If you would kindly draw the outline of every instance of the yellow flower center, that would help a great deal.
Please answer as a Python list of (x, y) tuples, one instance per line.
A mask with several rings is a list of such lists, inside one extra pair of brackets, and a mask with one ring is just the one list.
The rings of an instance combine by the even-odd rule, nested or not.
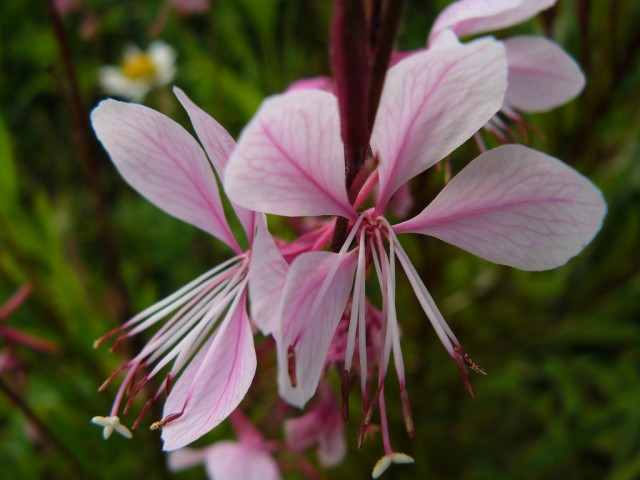
[(124, 59), (121, 65), (123, 75), (132, 80), (142, 80), (152, 78), (156, 73), (156, 66), (151, 57), (145, 53), (141, 52), (129, 55)]

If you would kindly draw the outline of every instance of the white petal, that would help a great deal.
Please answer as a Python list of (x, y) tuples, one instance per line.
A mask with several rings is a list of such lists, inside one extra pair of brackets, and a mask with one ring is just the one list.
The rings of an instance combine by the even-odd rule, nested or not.
[(426, 209), (414, 218), (393, 227), (397, 233), (414, 232), (434, 236), (493, 262), (527, 270), (546, 270), (562, 265), (582, 250), (600, 229), (606, 209), (606, 205), (598, 188), (576, 171), (558, 160), (535, 150), (519, 145), (505, 145), (484, 153), (475, 159), (455, 177)]
[(482, 127), (502, 106), (507, 84), (507, 66), (503, 46), (494, 40), (484, 39), (463, 46), (456, 41), (440, 43), (437, 47), (412, 55), (390, 69), (387, 76), (371, 140), (372, 149), (379, 157), (380, 195), (377, 208), (379, 214), (394, 192), (411, 178), (427, 169), (445, 157)]
[(508, 76), (509, 84), (505, 99), (505, 103), (520, 110), (528, 112), (537, 112), (550, 110), (571, 100), (581, 92), (585, 83), (585, 78), (576, 62), (555, 43), (543, 37), (531, 36), (520, 36), (507, 39), (504, 43), (506, 48), (509, 72)]
[(340, 215), (349, 218), (355, 218), (355, 213), (347, 198), (345, 183), (344, 148), (340, 135), (338, 107), (336, 97), (329, 93), (311, 89), (296, 91), (267, 99), (241, 135), (227, 167), (225, 178), (225, 191), (234, 202), (252, 210), (288, 216)]
[(557, 0), (461, 0), (452, 3), (437, 17), (430, 34), (430, 42), (443, 31), (447, 29), (453, 30), (458, 37), (463, 37), (497, 30), (515, 25), (524, 21), (549, 8), (555, 4)]
[(97, 135), (124, 179), (142, 195), (164, 211), (217, 237), (239, 252), (239, 248), (226, 220), (212, 169), (202, 149), (188, 132), (175, 122), (158, 112), (144, 106), (105, 99), (91, 114), (93, 127)]

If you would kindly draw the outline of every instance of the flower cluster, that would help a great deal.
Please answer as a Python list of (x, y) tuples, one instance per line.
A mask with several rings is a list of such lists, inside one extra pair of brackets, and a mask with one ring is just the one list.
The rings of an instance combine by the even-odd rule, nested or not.
[[(161, 325), (143, 349), (110, 377), (105, 385), (126, 371), (109, 417), (96, 417), (100, 426), (128, 435), (117, 415), (126, 414), (140, 390), (159, 374), (162, 380), (135, 423), (136, 428), (150, 404), (167, 392), (163, 419), (151, 426), (162, 429), (165, 451), (181, 449), (231, 417), (240, 441), (218, 443), (204, 451), (175, 452), (172, 462), (178, 468), (204, 461), (212, 477), (237, 478), (279, 478), (279, 468), (271, 456), (284, 446), (264, 440), (237, 408), (252, 383), (257, 363), (254, 328), (276, 340), (279, 397), (300, 409), (316, 396), (313, 408), (304, 416), (284, 422), (290, 452), (317, 445), (320, 462), (330, 466), (341, 461), (345, 451), (341, 416), (346, 418), (354, 366), (359, 380), (362, 409), (358, 444), (362, 443), (378, 409), (384, 455), (372, 472), (375, 479), (392, 463), (413, 462), (410, 456), (392, 450), (387, 419), (385, 379), (393, 359), (407, 433), (412, 437), (414, 429), (401, 347), (401, 321), (396, 310), (396, 278), (401, 268), (441, 343), (458, 368), (468, 392), (473, 395), (469, 371), (485, 373), (464, 350), (446, 322), (399, 239), (405, 233), (433, 236), (492, 262), (534, 272), (559, 267), (582, 250), (599, 230), (606, 208), (601, 192), (587, 179), (558, 159), (514, 143), (486, 151), (479, 132), (484, 128), (506, 142), (504, 118), (522, 122), (519, 112), (543, 111), (569, 101), (581, 91), (585, 81), (575, 62), (553, 43), (538, 37), (514, 37), (501, 42), (486, 36), (462, 43), (461, 38), (513, 25), (552, 5), (553, 1), (505, 0), (463, 0), (454, 3), (437, 18), (424, 50), (400, 55), (387, 72), (354, 202), (345, 183), (345, 156), (339, 103), (330, 80), (299, 82), (287, 92), (267, 99), (235, 143), (224, 128), (175, 88), (176, 95), (189, 115), (200, 144), (186, 130), (165, 116), (141, 105), (105, 100), (92, 113), (94, 130), (124, 179), (147, 199), (170, 214), (205, 231), (227, 244), (236, 255), (135, 317), (100, 341), (117, 334), (116, 344), (155, 325)], [(407, 210), (393, 207), (412, 179), (437, 164), (474, 135), (484, 151), (457, 174), (419, 214), (398, 220)], [(304, 218), (304, 232), (290, 244), (270, 236), (265, 214)], [(243, 250), (226, 220), (216, 175), (243, 227), (249, 248)], [(325, 378), (331, 365), (342, 369), (342, 410)], [(326, 251), (337, 224), (333, 216), (346, 220), (346, 234), (332, 251)], [(377, 306), (368, 298), (375, 283), (383, 301)]]

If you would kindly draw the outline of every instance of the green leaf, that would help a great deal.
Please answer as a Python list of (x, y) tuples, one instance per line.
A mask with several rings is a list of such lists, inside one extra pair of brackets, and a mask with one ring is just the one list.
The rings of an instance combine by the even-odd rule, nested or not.
[(17, 193), (18, 181), (10, 135), (2, 116), (0, 116), (0, 197), (3, 205), (15, 203)]

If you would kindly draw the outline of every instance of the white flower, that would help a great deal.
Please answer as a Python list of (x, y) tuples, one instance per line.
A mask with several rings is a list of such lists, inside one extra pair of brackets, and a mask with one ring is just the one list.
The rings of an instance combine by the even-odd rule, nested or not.
[(151, 44), (146, 52), (134, 46), (128, 46), (125, 50), (121, 63), (117, 66), (103, 66), (99, 72), (99, 83), (106, 93), (137, 102), (141, 102), (152, 88), (164, 86), (170, 83), (175, 78), (175, 65), (176, 51), (170, 46), (160, 41), (156, 41)]

